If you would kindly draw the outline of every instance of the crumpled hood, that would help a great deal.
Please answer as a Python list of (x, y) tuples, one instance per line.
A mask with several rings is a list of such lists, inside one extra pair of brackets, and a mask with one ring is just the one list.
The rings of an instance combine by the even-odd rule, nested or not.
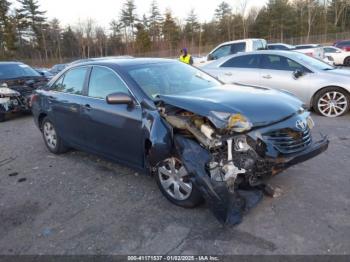
[(302, 102), (296, 97), (286, 93), (270, 89), (241, 85), (225, 85), (203, 90), (193, 91), (174, 95), (159, 95), (160, 100), (167, 104), (186, 110), (205, 117), (208, 117), (217, 128), (222, 128), (226, 127), (226, 121), (220, 120), (215, 112), (219, 112), (235, 114), (239, 113), (246, 117), (253, 125), (253, 127), (263, 126), (283, 120), (298, 112), (302, 106)]

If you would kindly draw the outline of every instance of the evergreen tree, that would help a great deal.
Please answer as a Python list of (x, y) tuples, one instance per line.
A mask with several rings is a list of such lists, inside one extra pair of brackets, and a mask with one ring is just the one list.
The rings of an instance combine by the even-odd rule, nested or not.
[(170, 48), (173, 49), (177, 47), (180, 39), (180, 30), (174, 19), (170, 10), (167, 10), (165, 14), (165, 19), (162, 25), (162, 31), (164, 39), (167, 43)]
[(149, 29), (151, 38), (153, 42), (154, 43), (159, 40), (161, 29), (162, 17), (159, 10), (157, 2), (154, 0), (153, 0), (151, 4), (149, 20)]
[(10, 6), (11, 4), (6, 0), (0, 0), (0, 46), (1, 50), (8, 51), (10, 52), (15, 50), (16, 48), (15, 43), (16, 45), (16, 37), (13, 19), (9, 14)]
[(195, 13), (194, 9), (191, 9), (189, 14), (187, 18), (186, 17), (185, 33), (185, 37), (191, 41), (191, 47), (193, 48), (195, 40), (198, 40), (195, 38), (198, 38), (200, 27), (200, 25), (197, 19), (197, 15)]
[(150, 51), (151, 49), (151, 41), (150, 36), (148, 32), (143, 25), (143, 24), (140, 23), (136, 25), (137, 30), (135, 46), (138, 53), (145, 53)]

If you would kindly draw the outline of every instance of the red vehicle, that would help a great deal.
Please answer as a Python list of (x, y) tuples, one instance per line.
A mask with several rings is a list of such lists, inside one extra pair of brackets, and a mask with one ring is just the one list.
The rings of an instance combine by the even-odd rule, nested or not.
[(333, 44), (337, 47), (344, 50), (345, 51), (350, 51), (350, 40), (342, 40), (344, 41), (339, 41)]

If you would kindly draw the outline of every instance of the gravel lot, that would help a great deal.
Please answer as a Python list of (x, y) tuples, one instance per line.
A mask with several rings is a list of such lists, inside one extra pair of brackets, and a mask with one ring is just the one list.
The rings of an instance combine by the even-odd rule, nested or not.
[(272, 180), (271, 184), (280, 187), (283, 192), (281, 196), (273, 199), (267, 197), (244, 217), (243, 223), (235, 227), (222, 227), (204, 205), (192, 210), (179, 208), (169, 203), (161, 194), (152, 178), (147, 176), (137, 174), (132, 170), (100, 159), (82, 152), (73, 151), (61, 156), (55, 156), (49, 153), (45, 147), (40, 133), (34, 125), (31, 116), (23, 116), (0, 124), (0, 254), (174, 254), (211, 255), (226, 254), (350, 254), (350, 113), (343, 118), (329, 119), (315, 116), (316, 130), (328, 134), (331, 141), (329, 150), (320, 156), (290, 169)]

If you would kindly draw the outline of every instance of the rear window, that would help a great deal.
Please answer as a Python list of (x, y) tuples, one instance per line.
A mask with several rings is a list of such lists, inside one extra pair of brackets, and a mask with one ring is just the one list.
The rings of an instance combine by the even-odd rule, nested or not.
[(1, 64), (0, 67), (0, 79), (20, 78), (21, 77), (36, 77), (41, 75), (33, 69), (27, 65), (23, 64)]
[(243, 55), (241, 56), (240, 56), (232, 58), (223, 64), (221, 67), (226, 67), (245, 68), (258, 68), (259, 66), (259, 56), (257, 55)]

